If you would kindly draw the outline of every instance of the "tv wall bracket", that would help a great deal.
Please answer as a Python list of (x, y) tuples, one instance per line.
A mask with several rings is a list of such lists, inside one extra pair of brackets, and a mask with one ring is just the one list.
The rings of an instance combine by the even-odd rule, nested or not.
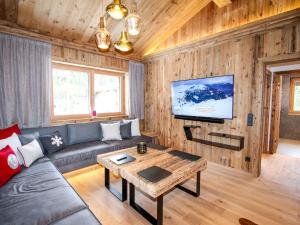
[(185, 125), (184, 128), (185, 133), (187, 140), (188, 140), (208, 145), (217, 147), (222, 148), (228, 149), (236, 151), (241, 151), (244, 147), (244, 137), (242, 136), (232, 135), (223, 133), (219, 133), (215, 132), (208, 133), (208, 135), (212, 136), (225, 138), (230, 139), (238, 140), (239, 141), (239, 145), (237, 146), (221, 143), (211, 141), (202, 139), (196, 138), (193, 137), (191, 129), (201, 128), (201, 126), (189, 125)]

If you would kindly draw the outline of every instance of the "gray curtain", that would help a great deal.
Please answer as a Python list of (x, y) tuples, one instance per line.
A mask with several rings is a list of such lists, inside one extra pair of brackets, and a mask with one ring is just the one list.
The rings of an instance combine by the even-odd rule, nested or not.
[(47, 43), (17, 37), (0, 33), (0, 129), (9, 126), (14, 123), (18, 123), (20, 127), (27, 127), (46, 126), (49, 122), (50, 101), (51, 69), (51, 45)]
[(135, 118), (144, 119), (144, 64), (131, 61), (129, 61), (129, 70), (128, 74), (129, 86), (129, 114), (130, 118)]

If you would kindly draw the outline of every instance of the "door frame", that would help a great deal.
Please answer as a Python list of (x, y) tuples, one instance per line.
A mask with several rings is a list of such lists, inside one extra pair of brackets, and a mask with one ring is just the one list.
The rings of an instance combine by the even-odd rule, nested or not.
[[(300, 53), (294, 53), (292, 54), (287, 54), (276, 56), (267, 57), (259, 58), (257, 63), (258, 73), (259, 76), (264, 76), (259, 78), (259, 81), (262, 77), (262, 83), (256, 83), (257, 87), (256, 86), (256, 90), (262, 90), (258, 94), (261, 96), (257, 96), (258, 105), (260, 105), (260, 110), (257, 111), (258, 114), (257, 117), (258, 124), (260, 121), (260, 124), (257, 129), (259, 129), (259, 143), (257, 155), (257, 159), (258, 159), (256, 163), (258, 165), (254, 165), (253, 175), (257, 177), (259, 177), (261, 173), (261, 164), (264, 140), (264, 129), (265, 123), (263, 122), (266, 115), (265, 114), (265, 108), (264, 110), (267, 94), (265, 89), (267, 80), (267, 67), (271, 65), (277, 65), (279, 64), (295, 62), (300, 60)], [(261, 104), (259, 104), (260, 99), (261, 100)]]

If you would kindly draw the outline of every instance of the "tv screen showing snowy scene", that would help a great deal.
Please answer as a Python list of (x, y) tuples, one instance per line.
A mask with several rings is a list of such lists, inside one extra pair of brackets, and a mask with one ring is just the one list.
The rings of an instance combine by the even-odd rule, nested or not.
[(232, 119), (233, 115), (233, 104), (234, 82), (234, 75), (226, 75), (224, 76), (214, 77), (198, 79), (177, 81), (172, 82), (172, 113), (175, 115), (201, 117), (215, 118), (222, 119)]

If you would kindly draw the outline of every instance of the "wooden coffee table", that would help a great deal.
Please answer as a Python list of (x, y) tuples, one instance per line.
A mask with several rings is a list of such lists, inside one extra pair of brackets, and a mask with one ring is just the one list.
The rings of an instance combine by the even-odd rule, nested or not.
[[(191, 161), (168, 153), (173, 149), (162, 150), (164, 151), (149, 148), (146, 154), (141, 155), (137, 153), (136, 147), (135, 147), (96, 156), (99, 164), (105, 167), (105, 187), (115, 195), (120, 201), (127, 201), (127, 181), (130, 185), (130, 205), (151, 223), (160, 225), (163, 224), (163, 196), (175, 188), (178, 188), (196, 197), (200, 196), (200, 175), (201, 171), (205, 170), (207, 166), (207, 162), (205, 159), (201, 158), (195, 161)], [(137, 172), (148, 168), (152, 166), (157, 166), (173, 173), (171, 175), (155, 183), (153, 183), (138, 175)], [(149, 198), (157, 201), (157, 218), (155, 218), (135, 202), (135, 188), (137, 188)], [(110, 157), (121, 154), (125, 154), (125, 153), (137, 159), (126, 164), (118, 165), (111, 161)], [(110, 186), (109, 171), (122, 178), (122, 190), (121, 194)], [(195, 175), (197, 176), (196, 183), (196, 192), (192, 191), (182, 186), (183, 183)]]

